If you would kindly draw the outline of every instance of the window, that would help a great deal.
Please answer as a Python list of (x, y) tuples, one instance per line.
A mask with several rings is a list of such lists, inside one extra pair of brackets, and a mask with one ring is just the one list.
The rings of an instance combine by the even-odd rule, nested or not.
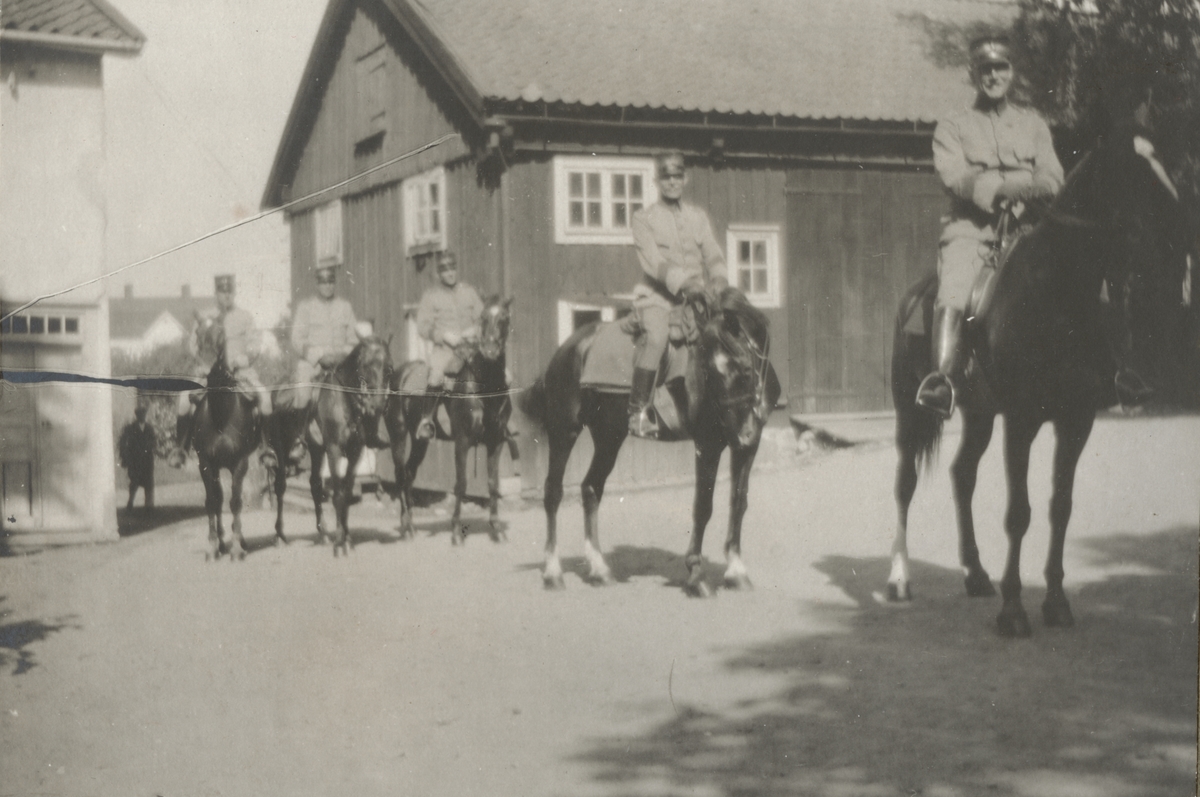
[(755, 306), (773, 308), (781, 307), (779, 244), (779, 225), (730, 224), (727, 233), (727, 244), (729, 276), (731, 283), (740, 289)]
[(343, 261), (342, 238), (342, 210), (341, 201), (337, 200), (318, 207), (315, 211), (314, 223), (315, 227), (314, 231), (317, 266), (341, 265)]
[(79, 333), (79, 316), (47, 315), (22, 313), (4, 319), (0, 324), (0, 334), (7, 336), (37, 337), (39, 341), (52, 342), (56, 340), (62, 340), (66, 342), (79, 342), (66, 336), (77, 338)]
[(439, 167), (408, 179), (403, 183), (403, 193), (405, 242), (410, 257), (446, 249), (445, 216), (445, 168)]
[(596, 321), (608, 322), (621, 318), (629, 312), (632, 295), (622, 294), (612, 296), (602, 304), (582, 301), (559, 300), (557, 304), (558, 328), (558, 344), (562, 344), (579, 328)]
[(381, 145), (386, 126), (387, 62), (387, 48), (381, 43), (372, 51), (358, 59), (356, 66), (356, 74), (359, 90), (358, 128), (355, 136), (356, 146), (356, 154), (361, 155), (376, 151)]
[(631, 222), (634, 213), (657, 200), (657, 189), (654, 182), (654, 165), (652, 159), (585, 156), (559, 156), (554, 161), (555, 230), (557, 243), (608, 244), (632, 244)]

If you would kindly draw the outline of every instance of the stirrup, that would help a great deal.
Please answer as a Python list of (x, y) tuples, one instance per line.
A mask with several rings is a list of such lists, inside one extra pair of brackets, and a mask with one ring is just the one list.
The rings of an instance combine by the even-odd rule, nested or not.
[[(916, 399), (917, 406), (935, 413), (944, 420), (949, 419), (953, 414), (956, 404), (956, 391), (951, 380), (942, 373), (935, 371), (926, 376), (919, 387)], [(933, 393), (943, 384), (950, 394), (948, 404)]]
[(1122, 368), (1114, 375), (1114, 385), (1118, 401), (1122, 407), (1138, 407), (1154, 395), (1154, 389), (1136, 371), (1130, 368)]
[(177, 469), (183, 468), (187, 460), (187, 454), (185, 450), (180, 447), (176, 447), (167, 455), (167, 464), (171, 467)]
[(657, 440), (659, 431), (659, 426), (652, 416), (650, 407), (644, 407), (631, 414), (629, 419), (628, 434), (638, 438)]
[(436, 436), (436, 426), (432, 416), (423, 416), (416, 427), (415, 434), (416, 439), (421, 440), (433, 440)]

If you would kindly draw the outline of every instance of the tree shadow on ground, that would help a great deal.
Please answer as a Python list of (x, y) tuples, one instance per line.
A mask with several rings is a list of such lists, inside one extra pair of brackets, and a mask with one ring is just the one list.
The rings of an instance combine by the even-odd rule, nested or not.
[(644, 736), (603, 739), (578, 759), (595, 767), (595, 782), (605, 794), (813, 795), (926, 795), (942, 797), (977, 795), (1176, 795), (1193, 793), (1196, 763), (1197, 631), (1190, 618), (1196, 597), (1197, 529), (1183, 527), (1154, 534), (1118, 535), (1088, 543), (1098, 562), (1115, 571), (1104, 579), (1070, 591), (1078, 624), (1072, 629), (1043, 628), (1038, 610), (1045, 589), (1026, 589), (1026, 605), (1035, 621), (1032, 640), (1002, 639), (992, 630), (1000, 598), (967, 599), (960, 572), (918, 563), (913, 577), (920, 590), (914, 602), (898, 608), (877, 602), (873, 594), (887, 582), (888, 562), (882, 558), (829, 557), (816, 565), (858, 605), (806, 607), (829, 632), (800, 635), (745, 650), (725, 662), (730, 675), (771, 674), (787, 681), (783, 690), (715, 713), (681, 705), (677, 716)]
[[(22, 675), (37, 666), (36, 660), (32, 652), (26, 649), (29, 644), (46, 640), (51, 634), (66, 628), (77, 629), (81, 627), (73, 622), (75, 615), (60, 617), (49, 623), (39, 620), (29, 620), (13, 622), (5, 622), (10, 612), (0, 610), (0, 669), (6, 669), (13, 664), (11, 675)], [(0, 603), (5, 599), (0, 596)]]

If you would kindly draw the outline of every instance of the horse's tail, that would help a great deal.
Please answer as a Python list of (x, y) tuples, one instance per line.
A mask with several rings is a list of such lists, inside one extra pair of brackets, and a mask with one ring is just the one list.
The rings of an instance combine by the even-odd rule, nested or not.
[(937, 288), (937, 278), (935, 274), (922, 280), (907, 292), (901, 302), (894, 326), (892, 365), (892, 393), (896, 416), (896, 443), (899, 448), (913, 452), (917, 465), (926, 470), (932, 467), (938, 451), (943, 428), (943, 418), (916, 405), (916, 398), (921, 380), (933, 369), (931, 341), (929, 334), (919, 334), (906, 330), (915, 314), (922, 313), (928, 321), (932, 314), (932, 304)]
[(544, 426), (547, 412), (547, 393), (544, 375), (538, 377), (534, 384), (519, 394), (518, 405), (522, 412), (532, 420), (539, 424)]

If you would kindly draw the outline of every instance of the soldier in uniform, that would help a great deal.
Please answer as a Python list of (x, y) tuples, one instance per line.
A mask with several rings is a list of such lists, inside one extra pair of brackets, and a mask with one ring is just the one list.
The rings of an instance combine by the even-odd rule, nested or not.
[(658, 432), (657, 424), (649, 411), (658, 368), (668, 343), (669, 319), (672, 308), (681, 305), (688, 294), (706, 289), (721, 290), (728, 285), (724, 253), (715, 239), (710, 221), (704, 210), (681, 200), (687, 177), (683, 155), (675, 150), (656, 156), (656, 181), (660, 198), (655, 204), (638, 211), (632, 216), (632, 232), (644, 279), (634, 288), (634, 307), (644, 332), (644, 343), (633, 373), (629, 407), (629, 435), (654, 439)]
[[(483, 303), (475, 288), (459, 281), (456, 256), (448, 249), (439, 255), (437, 263), (438, 282), (423, 293), (417, 310), (417, 327), (419, 335), (430, 343), (426, 360), (429, 367), (428, 393), (439, 395), (452, 388), (454, 378), (464, 365), (454, 349), (463, 343), (477, 340), (480, 333), (478, 323), (483, 310)], [(417, 430), (418, 437), (433, 437), (433, 416), (438, 403), (431, 400)]]
[[(225, 361), (243, 390), (255, 398), (264, 431), (272, 409), (271, 399), (252, 364), (258, 353), (259, 343), (253, 319), (249, 312), (235, 306), (235, 283), (233, 275), (217, 275), (214, 281), (218, 308), (217, 319), (222, 324), (225, 335)], [(182, 467), (191, 436), (194, 407), (202, 399), (203, 391), (193, 391), (189, 393), (181, 393), (179, 398), (177, 427), (178, 433), (178, 444), (167, 460), (174, 467)], [(189, 350), (198, 355), (196, 337), (193, 333), (188, 340)], [(208, 377), (206, 372), (201, 379)]]
[(955, 402), (954, 382), (961, 364), (961, 337), (964, 312), (972, 286), (996, 242), (997, 226), (1003, 206), (1010, 205), (1019, 210), (1030, 203), (1050, 201), (1063, 185), (1063, 170), (1053, 148), (1049, 127), (1035, 111), (1013, 105), (1007, 97), (1014, 78), (1008, 43), (1004, 37), (988, 35), (970, 44), (970, 77), (978, 93), (973, 104), (939, 121), (933, 139), (934, 166), (951, 199), (951, 212), (944, 218), (938, 258), (939, 290), (935, 307), (934, 356), (937, 369), (922, 381), (916, 403), (946, 418), (952, 414)]
[(296, 387), (296, 405), (305, 408), (311, 403), (313, 392), (312, 385), (322, 370), (333, 370), (348, 355), (357, 343), (355, 314), (347, 299), (336, 296), (336, 270), (330, 266), (316, 269), (317, 295), (304, 300), (298, 305), (292, 324), (291, 343), (297, 357), (293, 374)]

